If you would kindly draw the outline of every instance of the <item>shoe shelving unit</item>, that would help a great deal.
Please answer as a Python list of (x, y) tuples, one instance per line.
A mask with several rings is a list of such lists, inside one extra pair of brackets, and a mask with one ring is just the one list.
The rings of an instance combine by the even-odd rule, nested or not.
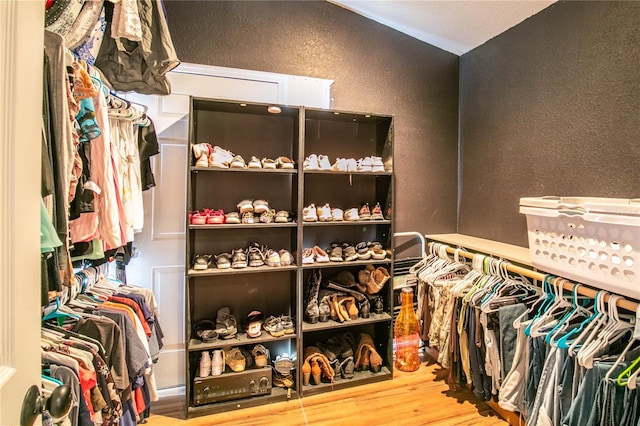
[[(393, 277), (393, 253), (385, 259), (302, 264), (302, 248), (317, 246), (325, 249), (334, 241), (366, 242), (378, 240), (386, 250), (393, 247), (392, 197), (394, 184), (393, 167), (393, 116), (281, 106), (279, 115), (267, 112), (268, 105), (192, 97), (190, 108), (190, 142), (216, 145), (242, 156), (247, 162), (251, 156), (274, 159), (285, 156), (295, 161), (295, 169), (223, 169), (211, 167), (197, 167), (190, 149), (188, 156), (185, 269), (186, 273), (185, 309), (186, 363), (185, 373), (187, 418), (275, 402), (393, 378), (393, 290), (391, 278), (379, 293), (384, 302), (384, 312), (344, 322), (331, 321), (309, 324), (303, 320), (303, 293), (308, 274), (315, 268), (327, 277), (347, 269), (356, 276), (367, 265), (384, 266)], [(294, 385), (290, 390), (272, 386), (271, 394), (214, 399), (205, 404), (194, 404), (193, 383), (198, 374), (198, 366), (201, 353), (226, 347), (245, 347), (249, 352), (256, 343), (269, 348), (272, 361), (280, 354), (295, 355)], [(360, 332), (370, 334), (374, 339), (376, 350), (384, 360), (381, 372), (357, 371), (352, 379), (336, 378), (336, 382), (304, 385), (300, 370), (305, 346), (349, 330), (357, 339)], [(266, 199), (272, 209), (291, 211), (292, 222), (276, 223), (191, 225), (188, 219), (189, 212), (207, 208), (237, 211), (236, 204), (243, 199)], [(230, 253), (237, 248), (246, 247), (253, 242), (259, 242), (277, 250), (286, 249), (293, 255), (294, 265), (278, 267), (263, 266), (238, 269), (215, 269), (215, 257), (208, 270), (193, 270), (195, 255)], [(372, 207), (379, 201), (383, 209), (385, 220), (326, 222), (302, 222), (303, 208), (312, 203), (318, 206), (326, 204), (346, 210), (366, 202)], [(344, 158), (383, 157), (385, 172), (346, 172), (303, 169), (304, 158), (314, 153), (327, 155), (333, 161), (338, 157)], [(203, 320), (216, 320), (217, 310), (226, 305), (238, 321), (238, 335), (231, 339), (205, 343), (193, 334), (194, 325)], [(244, 331), (246, 315), (255, 309), (267, 316), (290, 315), (295, 321), (295, 333), (276, 338), (263, 330), (261, 336), (252, 339)], [(232, 373), (228, 367), (222, 375), (227, 382), (237, 376), (239, 384), (243, 373)]]
[[(373, 114), (309, 109), (304, 109), (304, 136), (301, 150), (301, 161), (312, 154), (327, 155), (332, 163), (338, 158), (363, 158), (367, 156), (381, 156), (386, 171), (374, 172), (352, 172), (317, 170), (301, 170), (299, 193), (301, 209), (312, 203), (319, 207), (325, 204), (345, 210), (368, 203), (371, 209), (378, 201), (383, 209), (385, 220), (368, 220), (328, 222), (301, 222), (300, 243), (303, 248), (317, 246), (326, 249), (333, 242), (348, 241), (352, 243), (378, 241), (386, 249), (393, 247), (392, 197), (393, 193), (393, 117)], [(311, 324), (303, 319), (304, 305), (299, 306), (301, 330), (298, 352), (303, 353), (305, 347), (324, 341), (338, 333), (351, 332), (357, 340), (360, 333), (367, 333), (373, 337), (377, 351), (384, 359), (381, 371), (374, 373), (368, 370), (356, 371), (354, 378), (346, 379), (335, 376), (334, 383), (304, 384), (300, 381), (303, 396), (311, 395), (373, 382), (392, 379), (393, 305), (390, 279), (379, 294), (384, 299), (385, 311), (380, 314), (371, 313), (369, 317), (340, 322), (332, 320)], [(324, 280), (344, 270), (350, 271), (357, 280), (358, 271), (369, 265), (386, 267), (392, 274), (393, 255), (381, 260), (362, 260), (306, 264), (302, 266), (300, 287), (302, 292), (312, 269), (320, 269)]]

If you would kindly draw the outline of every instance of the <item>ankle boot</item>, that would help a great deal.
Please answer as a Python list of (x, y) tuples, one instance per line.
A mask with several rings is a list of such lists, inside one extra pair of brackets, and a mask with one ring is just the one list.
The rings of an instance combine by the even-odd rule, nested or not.
[(355, 303), (354, 297), (350, 296), (340, 296), (339, 301), (340, 305), (343, 306), (348, 316), (348, 319), (354, 320), (358, 318), (358, 309)]
[(304, 301), (305, 307), (305, 321), (313, 324), (318, 322), (319, 317), (318, 294), (322, 278), (320, 269), (314, 269), (309, 273), (305, 289)]

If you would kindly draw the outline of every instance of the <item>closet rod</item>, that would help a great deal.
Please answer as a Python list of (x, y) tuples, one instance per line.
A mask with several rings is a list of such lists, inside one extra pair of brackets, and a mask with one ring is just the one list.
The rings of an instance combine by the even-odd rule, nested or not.
[[(506, 268), (508, 271), (540, 281), (544, 281), (545, 274), (538, 272), (509, 263)], [(638, 303), (623, 298), (621, 298), (616, 301), (616, 306), (635, 313), (638, 308)], [(597, 292), (597, 290), (591, 288), (584, 284), (581, 284), (578, 288), (577, 292), (582, 295), (595, 299)], [(562, 284), (563, 288), (572, 292), (576, 284), (560, 277), (553, 280), (555, 284), (557, 280), (562, 280)], [(468, 259), (473, 259), (475, 253), (469, 252), (461, 248), (457, 253)], [(456, 249), (444, 243), (436, 243), (446, 246), (446, 251), (452, 254), (456, 253)], [(608, 302), (610, 296), (608, 295), (604, 297), (604, 302)], [(428, 245), (431, 246), (435, 242), (429, 242)], [(490, 255), (485, 256), (494, 257)]]

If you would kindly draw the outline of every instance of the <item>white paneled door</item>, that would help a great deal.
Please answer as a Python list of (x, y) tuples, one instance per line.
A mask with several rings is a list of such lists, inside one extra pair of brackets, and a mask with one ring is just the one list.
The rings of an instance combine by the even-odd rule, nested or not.
[(0, 5), (0, 425), (19, 425), (22, 401), (28, 388), (40, 384), (40, 263), (40, 199), (41, 125), (43, 45), (43, 1), (25, 1), (1, 0)]
[(149, 106), (148, 114), (154, 122), (160, 145), (160, 153), (151, 159), (157, 187), (144, 193), (145, 221), (143, 231), (135, 236), (134, 247), (137, 253), (127, 267), (127, 280), (131, 284), (152, 288), (157, 299), (160, 313), (160, 323), (165, 334), (164, 343), (159, 362), (154, 368), (158, 387), (162, 389), (180, 391), (180, 387), (184, 386), (185, 346), (184, 328), (186, 196), (188, 146), (189, 96), (253, 102), (311, 106), (317, 108), (329, 108), (331, 81), (311, 78), (189, 64), (182, 64), (169, 74), (173, 93), (164, 97), (127, 94), (128, 99)]

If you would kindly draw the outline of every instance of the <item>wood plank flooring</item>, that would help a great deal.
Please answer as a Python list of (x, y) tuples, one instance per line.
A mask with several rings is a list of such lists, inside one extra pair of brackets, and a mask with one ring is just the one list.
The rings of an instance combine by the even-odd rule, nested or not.
[(254, 425), (259, 426), (288, 425), (413, 425), (440, 425), (444, 426), (463, 425), (509, 425), (486, 404), (478, 401), (470, 390), (450, 391), (446, 381), (447, 370), (443, 369), (428, 356), (418, 371), (411, 373), (395, 371), (394, 379), (294, 400), (184, 420), (184, 404), (181, 396), (154, 403), (148, 426), (168, 426), (178, 425), (199, 426), (223, 424), (228, 425)]

